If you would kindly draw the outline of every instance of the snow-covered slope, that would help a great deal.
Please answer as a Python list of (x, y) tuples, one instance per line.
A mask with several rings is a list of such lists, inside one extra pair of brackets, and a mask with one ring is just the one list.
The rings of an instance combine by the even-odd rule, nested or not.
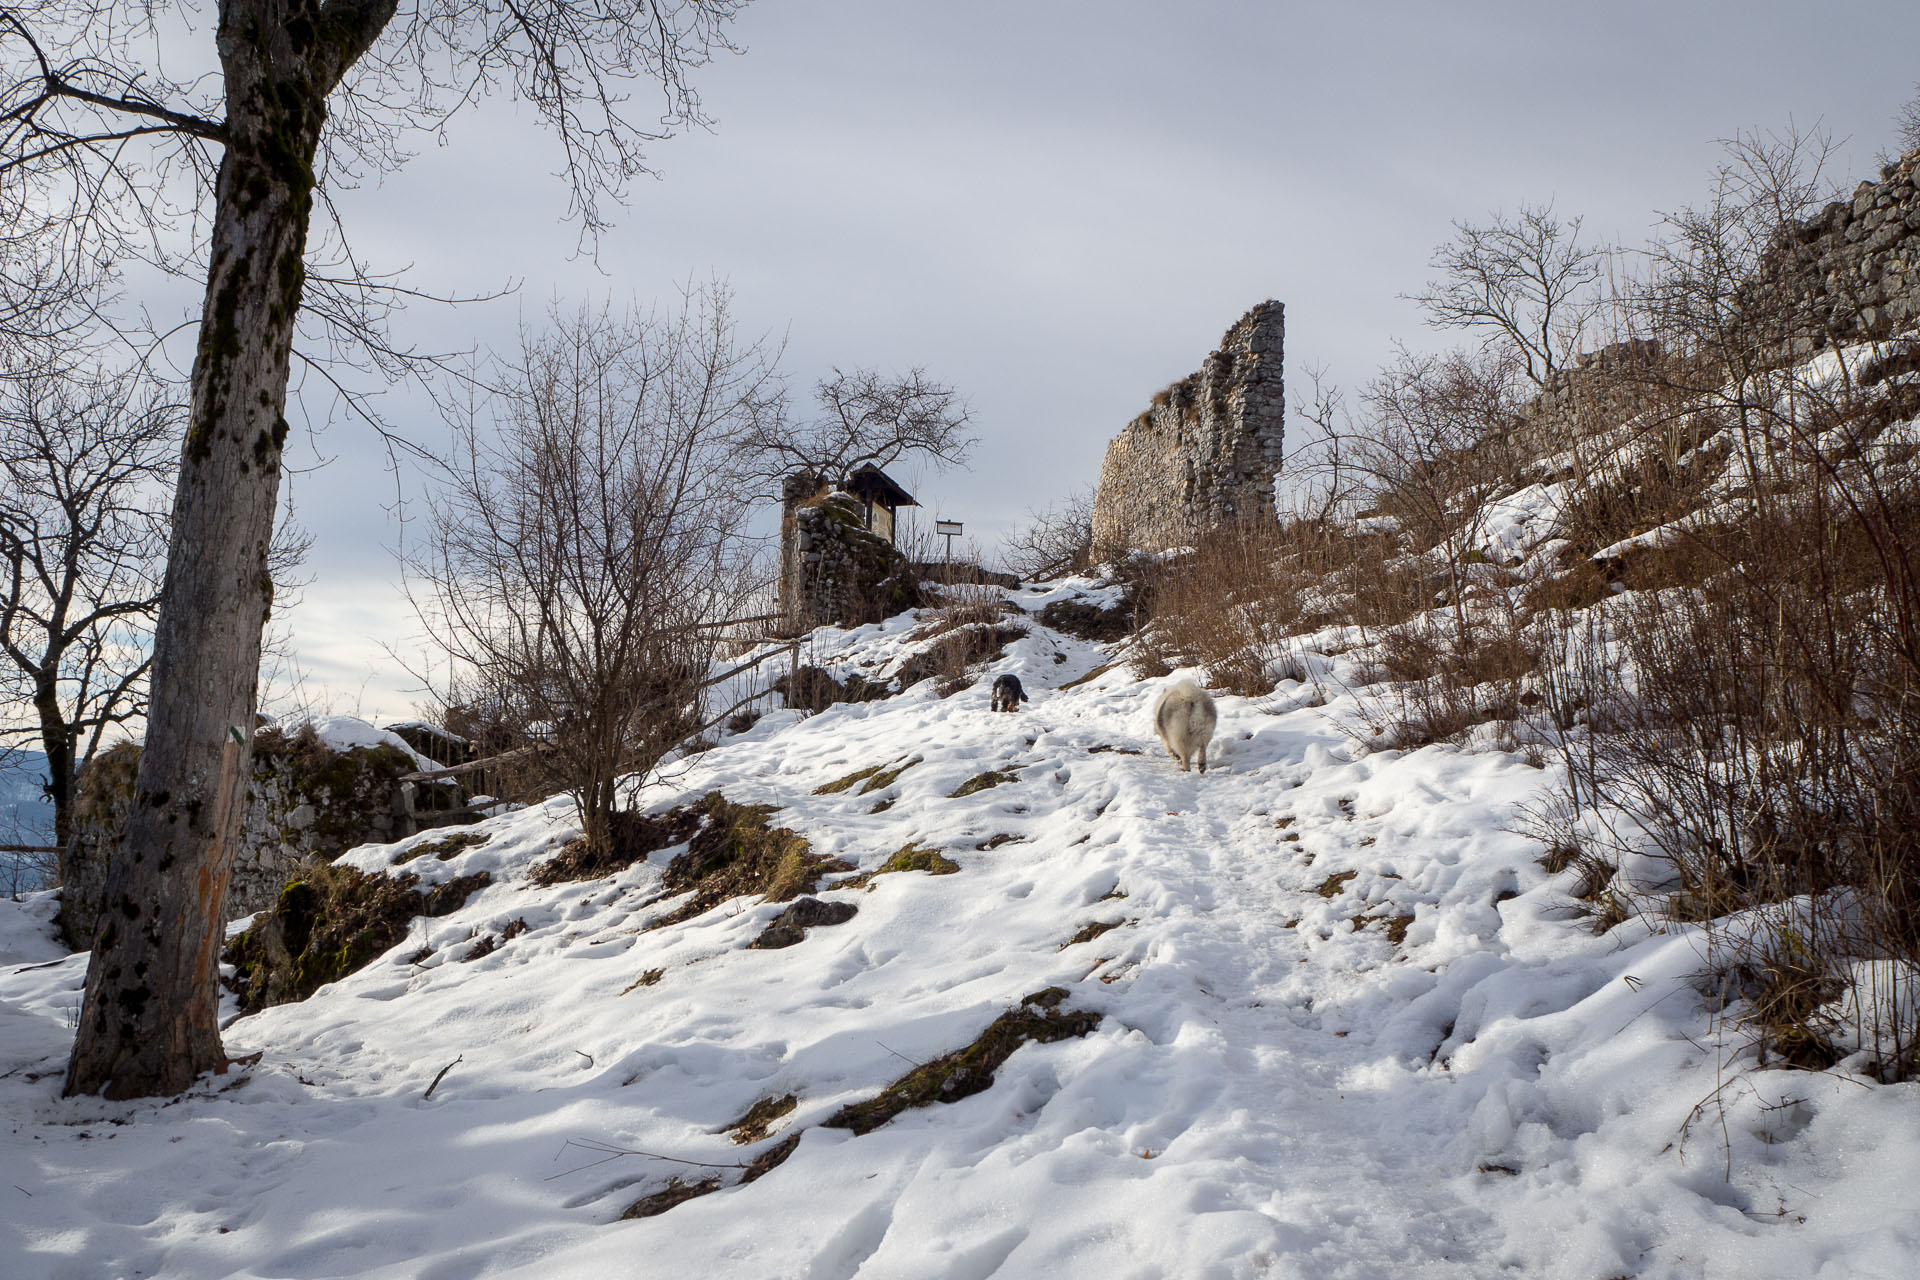
[[(1911, 1276), (1919, 1259), (1920, 1121), (1915, 1088), (1727, 1065), (1709, 1034), (1699, 933), (1632, 922), (1596, 939), (1568, 911), (1569, 880), (1540, 870), (1538, 844), (1510, 830), (1545, 778), (1516, 756), (1443, 747), (1367, 754), (1335, 724), (1343, 706), (1290, 683), (1265, 700), (1223, 698), (1210, 772), (1184, 775), (1153, 741), (1149, 708), (1160, 683), (1133, 680), (1110, 652), (1036, 627), (991, 669), (1019, 671), (1034, 701), (1017, 715), (990, 714), (986, 679), (944, 700), (929, 681), (887, 701), (775, 715), (691, 761), (647, 797), (661, 808), (715, 790), (768, 806), (818, 851), (871, 871), (907, 843), (939, 849), (959, 873), (898, 872), (821, 895), (859, 912), (783, 951), (747, 948), (782, 907), (739, 898), (685, 923), (651, 930), (668, 849), (610, 879), (538, 888), (527, 873), (575, 834), (562, 802), (487, 821), (485, 845), (406, 864), (431, 881), (488, 869), (493, 884), (349, 979), (227, 1027), (229, 1052), (262, 1056), (172, 1103), (118, 1104), (58, 1096), (85, 964), (44, 942), (48, 899), (0, 905), (1, 1272), (16, 1277), (902, 1277)], [(862, 1137), (820, 1123), (928, 1060), (965, 1045), (1023, 997), (1052, 985), (1103, 1019), (1089, 1036), (1020, 1047), (983, 1093), (915, 1110)], [(911, 649), (912, 618), (816, 638), (816, 661), (880, 678)], [(669, 1182), (716, 1178), (722, 1189), (640, 1221), (619, 1214)], [(757, 1102), (793, 1094), (796, 1107), (748, 1146), (724, 1132)], [(910, 762), (884, 788), (815, 792), (855, 770)], [(797, 1133), (792, 1157), (749, 1185), (736, 1185), (746, 1162)], [(1096, 587), (1073, 582), (1011, 594), (1025, 610)], [(397, 850), (368, 846), (343, 861), (382, 869)], [(952, 794), (990, 770), (1012, 776), (956, 799)]]

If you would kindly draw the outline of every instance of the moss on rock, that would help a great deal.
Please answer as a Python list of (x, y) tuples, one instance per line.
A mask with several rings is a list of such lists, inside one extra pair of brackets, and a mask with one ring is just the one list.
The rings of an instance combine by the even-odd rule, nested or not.
[(355, 971), (404, 940), (415, 916), (440, 917), (462, 907), (471, 893), (491, 882), (485, 871), (420, 890), (417, 875), (368, 875), (346, 866), (315, 866), (285, 886), (275, 907), (256, 916), (248, 929), (228, 942), (223, 959), (236, 970), (229, 983), (247, 1012), (305, 999), (320, 988)]
[(1061, 1009), (1068, 992), (1053, 986), (1025, 997), (1017, 1007), (997, 1017), (972, 1044), (913, 1069), (868, 1101), (847, 1105), (823, 1123), (827, 1127), (848, 1129), (857, 1135), (869, 1133), (908, 1109), (953, 1102), (987, 1089), (994, 1083), (994, 1073), (1018, 1048), (1029, 1042), (1048, 1043), (1089, 1034), (1099, 1023), (1102, 1016), (1094, 1011)]
[(935, 876), (955, 874), (961, 870), (959, 865), (935, 849), (910, 842), (898, 850), (880, 867), (835, 883), (834, 888), (855, 888), (870, 887), (873, 879), (886, 874), (914, 871), (923, 871)]
[(420, 843), (396, 854), (391, 861), (391, 865), (399, 866), (426, 856), (432, 856), (441, 861), (447, 861), (461, 852), (487, 843), (490, 837), (486, 833), (472, 832), (459, 832), (438, 839)]

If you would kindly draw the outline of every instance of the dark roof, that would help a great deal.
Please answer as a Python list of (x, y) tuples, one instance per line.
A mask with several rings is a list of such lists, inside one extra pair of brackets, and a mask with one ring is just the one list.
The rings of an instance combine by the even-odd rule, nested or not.
[(871, 464), (864, 464), (852, 473), (847, 482), (847, 490), (867, 501), (878, 501), (882, 506), (899, 507), (919, 505), (915, 499), (883, 472)]

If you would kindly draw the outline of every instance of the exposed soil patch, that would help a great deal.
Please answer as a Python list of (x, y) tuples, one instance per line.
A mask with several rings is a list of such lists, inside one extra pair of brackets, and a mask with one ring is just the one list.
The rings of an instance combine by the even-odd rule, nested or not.
[(899, 687), (902, 691), (928, 678), (944, 677), (941, 690), (943, 697), (963, 686), (965, 674), (973, 668), (999, 658), (1009, 644), (1029, 633), (1024, 626), (1009, 624), (968, 626), (949, 632), (905, 660), (896, 673)]
[(1052, 987), (1025, 997), (1017, 1007), (998, 1016), (972, 1044), (913, 1069), (871, 1099), (844, 1107), (823, 1123), (827, 1127), (849, 1129), (857, 1135), (869, 1133), (908, 1109), (956, 1101), (992, 1087), (995, 1072), (1019, 1046), (1029, 1042), (1049, 1043), (1088, 1034), (1100, 1023), (1101, 1015), (1093, 1011), (1060, 1009), (1068, 993), (1064, 988)]
[(740, 1179), (738, 1185), (747, 1185), (783, 1164), (798, 1146), (801, 1135), (796, 1132), (769, 1149), (750, 1163)]
[(907, 770), (921, 762), (922, 757), (915, 756), (894, 768), (875, 772), (858, 793), (864, 795), (882, 790), (890, 786)]
[(883, 765), (874, 765), (853, 772), (815, 788), (812, 794), (817, 796), (842, 793), (879, 773)]
[(636, 1202), (621, 1214), (621, 1220), (646, 1218), (659, 1215), (684, 1202), (719, 1190), (722, 1184), (720, 1179), (716, 1177), (690, 1183), (675, 1179), (671, 1180), (664, 1189)]
[(409, 872), (396, 877), (364, 874), (352, 868), (328, 865), (313, 868), (287, 884), (273, 910), (257, 915), (248, 929), (228, 942), (222, 958), (236, 969), (230, 984), (246, 1013), (307, 998), (322, 986), (346, 976), (404, 940), (415, 916), (442, 917), (462, 907), (471, 893), (491, 882), (485, 870), (418, 892), (419, 877)]
[(583, 838), (572, 841), (554, 857), (534, 867), (529, 879), (542, 886), (604, 878), (621, 872), (656, 851), (690, 840), (699, 829), (704, 814), (698, 804), (653, 815), (618, 811), (609, 815), (609, 848), (592, 849)]
[(691, 894), (689, 900), (648, 927), (656, 928), (689, 920), (734, 897), (756, 894), (770, 902), (785, 902), (815, 890), (822, 874), (854, 869), (846, 862), (811, 853), (809, 842), (788, 828), (771, 828), (766, 820), (775, 811), (772, 806), (735, 804), (714, 791), (686, 809), (703, 821), (686, 851), (673, 859), (665, 873), (661, 887), (666, 895)]
[(1135, 629), (1135, 609), (1131, 599), (1111, 607), (1104, 607), (1083, 601), (1057, 601), (1042, 607), (1037, 616), (1042, 625), (1086, 641), (1106, 643), (1123, 639)]
[(665, 972), (664, 968), (654, 968), (644, 972), (619, 993), (624, 995), (638, 988), (651, 986), (657, 984), (664, 976)]
[(797, 1105), (797, 1096), (791, 1093), (777, 1098), (765, 1098), (757, 1102), (741, 1117), (724, 1129), (736, 1144), (745, 1145), (759, 1141), (767, 1137), (774, 1122), (791, 1113)]
[(891, 768), (877, 765), (856, 771), (816, 788), (812, 794), (819, 795), (837, 794), (850, 791), (859, 784), (866, 783), (853, 794), (864, 795), (879, 791), (891, 785), (906, 771), (921, 761), (922, 757), (915, 756)]
[(1083, 927), (1064, 944), (1061, 949), (1093, 940), (1118, 927), (1125, 922), (1116, 920), (1091, 922)]
[(950, 794), (947, 798), (961, 798), (1019, 779), (1017, 770), (1005, 769), (989, 771), (974, 776)]
[(486, 844), (490, 837), (486, 834), (474, 832), (458, 832), (439, 839), (421, 843), (395, 855), (390, 864), (397, 866), (431, 855), (440, 861), (447, 861), (464, 850)]
[(781, 694), (790, 708), (818, 712), (834, 704), (873, 701), (889, 696), (892, 692), (890, 685), (870, 681), (857, 673), (851, 673), (843, 680), (838, 680), (825, 670), (816, 666), (802, 666), (795, 673), (782, 675), (773, 681), (772, 689)]
[(1062, 691), (1070, 690), (1089, 683), (1112, 670), (1118, 663), (1106, 663), (1098, 666), (1084, 675), (1059, 687)]
[(1348, 882), (1356, 878), (1358, 873), (1354, 871), (1332, 873), (1314, 891), (1323, 898), (1332, 899), (1341, 893)]
[(859, 910), (854, 904), (840, 901), (829, 902), (809, 896), (796, 899), (789, 908), (773, 921), (749, 946), (754, 949), (779, 949), (795, 945), (804, 940), (806, 929), (841, 924), (853, 918)]

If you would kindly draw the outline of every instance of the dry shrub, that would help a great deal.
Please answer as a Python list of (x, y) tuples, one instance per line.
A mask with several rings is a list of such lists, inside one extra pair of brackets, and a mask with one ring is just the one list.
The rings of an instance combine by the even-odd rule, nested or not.
[(994, 625), (1011, 612), (1018, 612), (1017, 606), (1012, 605), (998, 589), (972, 584), (955, 584), (942, 589), (939, 603), (925, 614), (923, 622), (908, 638), (916, 641), (934, 638), (966, 627)]
[[(1854, 958), (1871, 958), (1920, 972), (1920, 609), (1920, 482), (1860, 465), (1848, 471), (1812, 468), (1789, 493), (1755, 493), (1746, 517), (1674, 548), (1719, 568), (1682, 588), (1640, 591), (1617, 602), (1617, 636), (1632, 679), (1631, 696), (1590, 671), (1592, 700), (1612, 707), (1607, 727), (1573, 763), (1568, 786), (1631, 813), (1646, 845), (1671, 864), (1675, 877), (1665, 914), (1685, 921), (1709, 921), (1774, 904), (1805, 900), (1812, 915), (1793, 949), (1740, 956), (1746, 1021), (1760, 1030), (1760, 1051), (1806, 1066), (1834, 1060), (1812, 1020)], [(1894, 1047), (1884, 1068), (1891, 1076), (1906, 1072), (1919, 1032), (1896, 1010), (1871, 1032)]]
[(1137, 595), (1151, 615), (1151, 627), (1139, 634), (1130, 661), (1137, 676), (1161, 676), (1179, 665), (1205, 666), (1211, 686), (1251, 697), (1268, 693), (1278, 678), (1304, 674), (1290, 637), (1300, 630), (1312, 581), (1305, 553), (1318, 531), (1267, 523), (1242, 523), (1208, 533), (1193, 552), (1158, 563)]
[(1616, 469), (1567, 482), (1567, 497), (1561, 507), (1561, 532), (1581, 553), (1590, 556), (1618, 542), (1686, 517), (1699, 509), (1706, 485), (1717, 473), (1725, 455), (1723, 450), (1693, 451), (1676, 461), (1667, 449), (1645, 448)]
[(869, 681), (857, 672), (849, 673), (844, 680), (837, 679), (825, 669), (806, 664), (791, 673), (783, 673), (772, 682), (771, 689), (782, 696), (790, 708), (816, 713), (838, 703), (874, 701), (888, 696), (892, 689), (883, 682)]
[(941, 697), (949, 696), (965, 685), (976, 668), (1001, 656), (1007, 645), (1029, 633), (1024, 625), (998, 623), (965, 625), (947, 632), (905, 660), (897, 672), (899, 687), (904, 690), (925, 679), (938, 678)]
[(1542, 664), (1540, 632), (1523, 624), (1515, 610), (1477, 607), (1465, 611), (1437, 610), (1380, 632), (1360, 673), (1359, 704), (1373, 747), (1412, 748), (1445, 741), (1459, 742), (1477, 725), (1494, 722), (1507, 726), (1502, 741), (1514, 745), (1513, 725), (1527, 709), (1545, 700), (1536, 689)]

